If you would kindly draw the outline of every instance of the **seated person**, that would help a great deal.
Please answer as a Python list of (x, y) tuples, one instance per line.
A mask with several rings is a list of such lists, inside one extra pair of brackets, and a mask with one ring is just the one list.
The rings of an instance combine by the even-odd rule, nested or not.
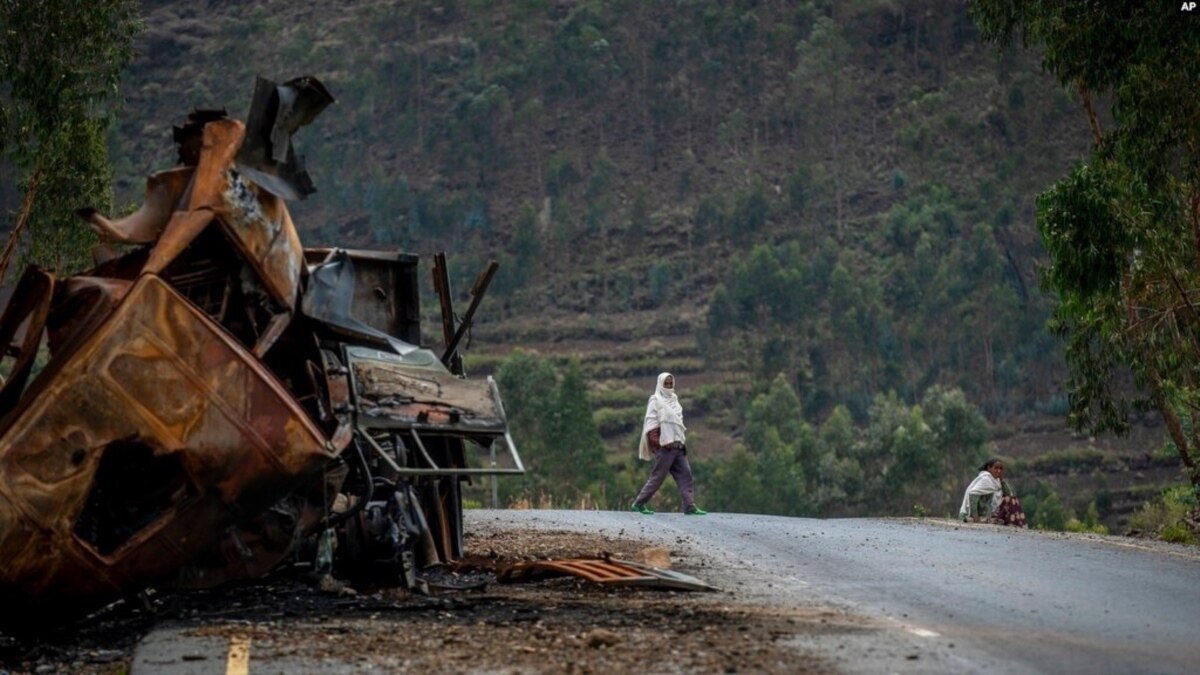
[(979, 522), (981, 518), (985, 518), (997, 524), (1021, 527), (1027, 527), (1025, 516), (1019, 500), (1007, 482), (1003, 480), (1004, 470), (1003, 463), (998, 459), (993, 458), (984, 463), (979, 474), (967, 488), (960, 510), (960, 518), (964, 521)]

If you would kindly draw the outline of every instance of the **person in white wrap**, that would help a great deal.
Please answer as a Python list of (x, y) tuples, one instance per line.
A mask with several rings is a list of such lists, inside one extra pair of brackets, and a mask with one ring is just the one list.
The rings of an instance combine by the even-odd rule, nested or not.
[(682, 408), (674, 389), (674, 379), (672, 374), (665, 372), (658, 376), (655, 394), (649, 397), (639, 444), (639, 458), (644, 461), (653, 461), (650, 476), (631, 506), (633, 511), (648, 515), (654, 513), (646, 505), (661, 486), (668, 474), (674, 478), (679, 489), (683, 514), (689, 515), (707, 515), (705, 511), (696, 506), (694, 498), (694, 482), (687, 456), (686, 442), (686, 428), (683, 421)]
[(980, 473), (969, 485), (964, 496), (959, 515), (963, 521), (979, 522), (983, 520), (997, 524), (1020, 527), (1027, 527), (1026, 518), (1019, 500), (1008, 483), (1004, 479), (1004, 466), (1001, 460), (992, 458), (980, 466)]
[(1001, 465), (994, 460), (990, 460), (980, 468), (980, 472), (968, 486), (961, 505), (959, 515), (963, 521), (979, 522), (980, 518), (990, 518), (991, 514), (999, 503), (1002, 490), (1000, 476), (997, 467)]

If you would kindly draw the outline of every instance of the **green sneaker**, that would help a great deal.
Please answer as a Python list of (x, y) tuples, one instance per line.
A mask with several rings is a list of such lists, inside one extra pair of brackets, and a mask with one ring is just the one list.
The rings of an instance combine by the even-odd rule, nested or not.
[(694, 506), (684, 512), (684, 515), (701, 516), (708, 515), (708, 512), (698, 507)]
[(635, 502), (631, 506), (632, 511), (646, 515), (651, 515), (655, 512), (644, 505), (640, 505)]

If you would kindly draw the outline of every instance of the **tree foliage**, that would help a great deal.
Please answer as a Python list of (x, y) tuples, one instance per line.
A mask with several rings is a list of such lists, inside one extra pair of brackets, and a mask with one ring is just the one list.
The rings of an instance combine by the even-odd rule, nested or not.
[(29, 259), (65, 272), (83, 263), (91, 237), (88, 230), (74, 215), (74, 209), (87, 206), (112, 210), (111, 175), (104, 137), (113, 115), (113, 102), (122, 70), (133, 59), (132, 40), (141, 27), (138, 3), (131, 0), (99, 0), (83, 3), (66, 0), (0, 0), (0, 155), (14, 163), (30, 205), (26, 228), (30, 233)]
[(892, 208), (870, 251), (847, 250), (826, 237), (816, 248), (794, 241), (781, 245), (756, 245), (709, 298), (707, 325), (710, 338), (741, 346), (752, 355), (757, 376), (767, 381), (779, 372), (797, 373), (811, 380), (804, 402), (806, 413), (820, 415), (838, 403), (850, 403), (856, 417), (863, 417), (875, 393), (894, 389), (910, 401), (935, 382), (964, 389), (994, 417), (1017, 410), (1023, 372), (1058, 357), (1050, 344), (1029, 337), (1044, 332), (1045, 311), (1037, 299), (1023, 298), (1002, 234), (976, 205), (938, 184), (918, 189)]
[[(1071, 420), (1078, 427), (1125, 432), (1130, 407), (1153, 407), (1160, 411), (1193, 484), (1200, 485), (1197, 455), (1200, 438), (1200, 318), (1195, 311), (1200, 295), (1200, 118), (1196, 114), (1194, 90), (1200, 79), (1200, 32), (1173, 12), (1155, 4), (1105, 2), (1073, 3), (977, 0), (971, 9), (986, 38), (1006, 48), (1018, 39), (1043, 48), (1043, 66), (1079, 95), (1084, 114), (1079, 119), (1092, 130), (1094, 147), (1091, 158), (1038, 197), (1038, 228), (1051, 260), (1042, 282), (1061, 299), (1051, 326), (1065, 341), (1069, 368)], [(1101, 99), (1111, 100), (1113, 123), (1105, 130), (1094, 106)]]
[(847, 407), (839, 406), (815, 429), (804, 421), (800, 398), (785, 377), (779, 375), (766, 391), (750, 402), (742, 444), (730, 459), (704, 462), (699, 486), (703, 500), (719, 510), (787, 515), (861, 515), (871, 513), (908, 514), (916, 503), (951, 512), (960, 493), (962, 477), (981, 459), (986, 433), (984, 418), (959, 390), (935, 387), (928, 390), (919, 405), (906, 405), (894, 392), (876, 395), (870, 406), (866, 423), (858, 427)]
[(592, 416), (585, 382), (576, 363), (570, 363), (562, 370), (550, 361), (531, 353), (517, 352), (505, 360), (497, 372), (496, 379), (503, 393), (512, 433), (525, 462), (527, 473), (521, 480), (504, 480), (502, 496), (506, 502), (521, 496), (535, 500), (549, 499), (553, 503), (579, 504), (583, 495), (588, 495), (591, 503), (604, 503), (607, 486), (614, 476), (605, 463), (603, 444)]

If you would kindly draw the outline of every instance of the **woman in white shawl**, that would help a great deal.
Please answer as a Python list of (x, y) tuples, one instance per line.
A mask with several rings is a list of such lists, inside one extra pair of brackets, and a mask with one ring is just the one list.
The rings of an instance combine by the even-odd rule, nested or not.
[(981, 519), (1004, 525), (1027, 527), (1026, 519), (1019, 500), (1015, 495), (1007, 482), (1003, 480), (1004, 466), (1000, 460), (992, 458), (980, 466), (980, 473), (969, 485), (964, 496), (959, 515), (963, 521), (979, 522)]
[(639, 459), (653, 462), (649, 478), (631, 506), (633, 511), (648, 515), (654, 513), (646, 505), (661, 486), (668, 474), (674, 478), (679, 489), (683, 513), (687, 515), (706, 515), (707, 512), (697, 507), (694, 500), (694, 483), (686, 448), (686, 428), (683, 422), (682, 408), (674, 389), (674, 377), (665, 371), (658, 376), (655, 394), (649, 397), (639, 444)]

